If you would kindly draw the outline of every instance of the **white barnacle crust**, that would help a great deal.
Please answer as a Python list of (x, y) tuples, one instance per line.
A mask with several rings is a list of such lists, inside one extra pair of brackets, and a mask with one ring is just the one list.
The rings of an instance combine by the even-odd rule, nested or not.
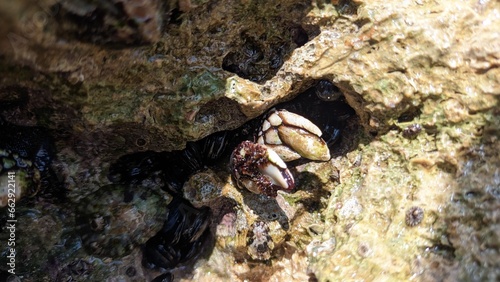
[(270, 122), (266, 120), (262, 123), (262, 131), (267, 131), (271, 126)]
[(278, 130), (275, 129), (277, 128), (273, 128), (271, 129), (267, 129), (269, 130), (265, 131), (264, 136), (266, 144), (281, 145), (282, 143), (281, 139), (280, 139)]
[(278, 126), (282, 124), (282, 120), (275, 110), (268, 116), (267, 121), (273, 126)]

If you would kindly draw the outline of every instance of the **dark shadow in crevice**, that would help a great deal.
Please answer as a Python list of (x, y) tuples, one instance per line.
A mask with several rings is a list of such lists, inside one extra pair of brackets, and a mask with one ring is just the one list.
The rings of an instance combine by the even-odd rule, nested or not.
[(421, 107), (413, 106), (410, 107), (398, 117), (398, 122), (410, 122), (412, 121), (421, 114)]
[[(298, 173), (297, 171), (293, 170), (296, 177), (297, 189), (307, 193), (302, 193), (302, 197), (296, 202), (303, 205), (304, 211), (310, 213), (318, 212), (327, 207), (322, 203), (322, 199), (326, 199), (330, 196), (330, 192), (322, 188), (323, 184), (320, 178), (316, 174), (309, 172), (305, 171)], [(339, 181), (334, 179), (339, 175), (332, 175), (330, 181)]]

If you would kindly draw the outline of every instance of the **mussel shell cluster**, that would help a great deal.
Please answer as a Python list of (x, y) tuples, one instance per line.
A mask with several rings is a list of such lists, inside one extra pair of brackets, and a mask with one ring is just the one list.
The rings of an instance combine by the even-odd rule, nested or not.
[(184, 183), (192, 173), (202, 170), (206, 165), (210, 165), (218, 161), (226, 152), (227, 148), (231, 146), (237, 138), (233, 132), (227, 131), (222, 132), (218, 132), (195, 142), (188, 142), (185, 149), (167, 152), (160, 152), (148, 151), (124, 155), (111, 165), (109, 175), (109, 179), (114, 183), (128, 184), (129, 183), (139, 183), (147, 178), (157, 177), (164, 181), (164, 190), (170, 193), (175, 194), (182, 194), (182, 190)]
[(143, 264), (149, 268), (157, 268), (170, 269), (198, 255), (207, 239), (207, 236), (209, 231), (208, 227), (210, 222), (210, 212), (209, 208), (205, 207), (198, 209), (194, 207), (186, 200), (179, 197), (175, 197), (168, 206), (168, 214), (167, 219), (159, 232), (148, 240), (144, 245), (143, 250)]
[[(238, 201), (234, 202), (230, 195), (226, 200), (218, 200), (228, 196), (227, 192), (215, 191), (213, 189), (227, 189), (219, 185), (210, 185), (212, 170), (206, 170), (206, 166), (217, 166), (222, 158), (227, 156), (232, 152), (229, 161), (230, 172), (237, 186), (252, 193), (267, 195), (271, 202), (279, 190), (292, 191), (295, 186), (292, 174), (288, 169), (286, 162), (305, 158), (324, 162), (331, 158), (330, 150), (339, 138), (341, 129), (346, 120), (353, 115), (353, 110), (342, 101), (333, 101), (338, 98), (336, 93), (326, 93), (335, 90), (325, 82), (321, 86), (321, 99), (313, 90), (301, 95), (296, 101), (279, 105), (273, 110), (235, 130), (218, 132), (197, 141), (186, 143), (186, 149), (168, 152), (158, 152), (148, 151), (122, 156), (110, 167), (109, 179), (117, 185), (136, 186), (152, 178), (173, 199), (166, 206), (166, 211), (162, 218), (154, 216), (156, 227), (161, 220), (161, 227), (143, 237), (148, 239), (139, 241), (133, 234), (123, 245), (141, 245), (143, 265), (147, 268), (170, 270), (199, 257), (212, 241), (213, 232), (236, 234), (233, 224), (250, 229), (244, 234), (245, 259), (265, 261), (271, 258), (275, 248), (268, 222), (260, 220), (252, 220), (242, 225), (236, 216), (247, 216), (238, 211)], [(296, 155), (290, 159), (285, 156), (280, 157), (273, 149), (277, 144), (286, 150)], [(211, 228), (213, 213), (219, 216), (225, 228)], [(231, 203), (232, 208), (227, 211), (211, 210), (207, 205), (213, 208), (222, 208), (224, 202)], [(91, 212), (86, 218), (96, 218)], [(197, 187), (206, 192), (196, 192)], [(191, 202), (184, 197), (194, 197)], [(252, 197), (263, 198), (257, 195), (249, 195)], [(248, 193), (240, 193), (245, 197)], [(108, 236), (114, 236), (112, 231)]]
[(138, 185), (147, 179), (156, 178), (166, 193), (172, 197), (172, 201), (166, 206), (166, 213), (161, 219), (162, 224), (160, 229), (155, 230), (150, 236), (142, 236), (148, 241), (142, 242), (143, 264), (146, 268), (163, 269), (171, 269), (198, 256), (209, 238), (209, 227), (211, 220), (209, 207), (196, 208), (188, 201), (183, 198), (183, 186), (190, 176), (204, 168), (204, 166), (216, 162), (224, 153), (233, 135), (226, 132), (219, 132), (195, 142), (188, 142), (185, 149), (168, 152), (155, 152), (149, 151), (123, 156), (111, 166), (109, 177), (111, 181), (123, 185)]
[[(329, 151), (338, 138), (344, 121), (353, 113), (351, 108), (333, 107), (337, 94), (327, 92), (334, 89), (324, 81), (321, 86), (321, 99), (315, 98), (315, 94), (307, 93), (293, 102), (283, 104), (235, 130), (218, 132), (197, 141), (188, 142), (185, 149), (168, 152), (147, 151), (122, 156), (109, 168), (109, 179), (113, 184), (101, 187), (70, 208), (74, 213), (76, 228), (75, 241), (80, 242), (85, 252), (92, 257), (118, 259), (141, 250), (143, 267), (162, 271), (174, 269), (195, 259), (211, 247), (216, 232), (236, 237), (240, 234), (243, 239), (235, 243), (235, 250), (244, 254), (244, 259), (264, 261), (272, 258), (275, 247), (276, 229), (284, 238), (286, 234), (273, 217), (251, 218), (241, 206), (242, 202), (215, 189), (225, 189), (221, 183), (212, 186), (202, 181), (210, 181), (213, 170), (206, 170), (206, 166), (219, 165), (222, 158), (230, 157), (230, 172), (241, 191), (231, 186), (233, 196), (267, 200), (258, 203), (262, 208), (260, 215), (277, 206), (269, 207), (265, 204), (274, 201), (278, 190), (293, 191), (295, 183), (286, 162), (304, 158), (326, 162), (331, 156)], [(54, 154), (53, 143), (47, 131), (41, 127), (20, 126), (9, 123), (0, 118), (0, 183), (4, 184), (7, 172), (15, 171), (17, 179), (23, 189), (21, 197), (39, 195), (43, 190), (44, 175), (49, 171)], [(200, 183), (205, 183), (205, 190), (198, 199), (191, 199), (185, 189), (196, 189)], [(211, 226), (216, 220), (212, 218), (214, 214), (222, 221), (222, 228)], [(172, 279), (171, 273), (166, 272), (157, 279)], [(215, 209), (222, 207), (224, 202), (231, 207), (224, 212)], [(203, 170), (204, 174), (197, 177), (192, 176)], [(294, 156), (290, 159), (283, 151)], [(252, 193), (239, 193), (244, 189)], [(156, 189), (147, 189), (148, 185)]]

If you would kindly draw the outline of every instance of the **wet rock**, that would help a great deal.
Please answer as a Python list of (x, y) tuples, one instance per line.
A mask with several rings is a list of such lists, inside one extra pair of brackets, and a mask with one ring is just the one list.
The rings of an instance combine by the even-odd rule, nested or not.
[[(37, 71), (57, 76), (57, 85), (68, 85), (68, 87), (54, 95), (58, 102), (64, 104), (78, 104), (79, 115), (73, 120), (81, 122), (86, 133), (99, 131), (104, 139), (112, 139), (112, 135), (134, 143), (140, 137), (148, 142), (135, 150), (181, 149), (187, 140), (199, 139), (214, 132), (239, 126), (247, 119), (234, 106), (234, 102), (224, 99), (226, 80), (231, 74), (222, 67), (224, 58), (230, 53), (238, 54), (234, 64), (243, 64), (247, 55), (252, 58), (251, 75), (260, 77), (259, 81), (270, 79), (292, 51), (319, 32), (317, 27), (298, 23), (307, 13), (308, 6), (299, 1), (282, 2), (267, 6), (253, 3), (242, 6), (229, 0), (210, 4), (206, 1), (169, 1), (160, 6), (158, 1), (93, 1), (73, 0), (69, 1), (46, 1), (37, 6), (21, 1), (12, 6), (2, 5), (0, 11), (6, 22), (0, 33), (10, 35), (0, 40), (2, 55), (9, 58), (8, 64), (24, 64)], [(257, 46), (264, 56), (260, 62), (256, 57), (253, 46)], [(124, 44), (129, 43), (156, 43), (142, 47), (131, 47)], [(77, 102), (73, 101), (75, 97), (84, 98)], [(21, 10), (23, 14), (22, 20), (18, 15)], [(67, 40), (58, 40), (61, 36)], [(176, 20), (169, 21), (170, 16)]]
[(129, 188), (118, 185), (108, 185), (101, 188), (87, 197), (78, 205), (76, 215), (76, 224), (79, 229), (79, 233), (84, 247), (88, 253), (100, 257), (111, 257), (115, 258), (122, 257), (130, 253), (134, 247), (143, 244), (160, 230), (167, 215), (167, 211), (166, 206), (170, 200), (165, 196), (159, 195), (151, 191), (143, 191), (139, 188)]
[(120, 44), (142, 43), (146, 42), (151, 43), (157, 42), (160, 39), (163, 21), (163, 13), (169, 13), (172, 5), (167, 2), (164, 6), (168, 9), (164, 11), (160, 1), (155, 0), (115, 1), (95, 1), (72, 0), (68, 1), (60, 1), (59, 5), (55, 5), (51, 7), (51, 12), (58, 18), (59, 18), (61, 33), (72, 34), (76, 39), (107, 44)]
[[(497, 168), (499, 68), (498, 1), (440, 1), (384, 1), (338, 1), (305, 3), (300, 1), (235, 4), (231, 1), (183, 1), (182, 16), (170, 21), (162, 18), (166, 28), (154, 45), (116, 49), (77, 40), (59, 41), (53, 7), (56, 1), (44, 1), (38, 7), (22, 0), (10, 5), (0, 2), (0, 13), (5, 22), (0, 31), (7, 36), (0, 39), (2, 84), (23, 86), (40, 92), (29, 92), (30, 103), (11, 103), (19, 100), (1, 98), (13, 107), (1, 108), (5, 120), (22, 119), (24, 126), (42, 123), (55, 132), (59, 151), (57, 165), (72, 195), (69, 203), (76, 203), (107, 181), (105, 176), (110, 163), (125, 153), (181, 149), (185, 143), (224, 129), (233, 129), (284, 101), (288, 101), (313, 86), (322, 94), (332, 92), (317, 86), (319, 81), (328, 81), (338, 88), (358, 117), (341, 119), (345, 126), (339, 142), (334, 142), (332, 160), (323, 164), (305, 163), (291, 171), (298, 174), (296, 192), (285, 195), (278, 193), (275, 202), (236, 188), (227, 171), (213, 168), (189, 179), (184, 196), (199, 205), (208, 205), (214, 213), (210, 231), (216, 244), (208, 258), (198, 261), (187, 279), (203, 281), (215, 276), (220, 280), (336, 280), (355, 276), (365, 280), (407, 280), (413, 277), (424, 280), (498, 280), (498, 209)], [(249, 227), (265, 221), (275, 248), (248, 253)], [(127, 275), (128, 264), (121, 270), (111, 264), (96, 264), (94, 271), (100, 280)], [(410, 227), (405, 224), (406, 211), (413, 206), (421, 207), (426, 215), (418, 225)], [(137, 279), (158, 277), (144, 270), (140, 264), (134, 264)], [(136, 247), (124, 261), (143, 257)]]

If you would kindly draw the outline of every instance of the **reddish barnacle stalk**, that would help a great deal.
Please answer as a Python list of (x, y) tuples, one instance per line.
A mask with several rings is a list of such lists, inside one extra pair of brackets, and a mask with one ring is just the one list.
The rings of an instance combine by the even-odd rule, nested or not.
[(263, 194), (272, 197), (277, 197), (277, 190), (282, 190), (291, 191), (295, 186), (293, 177), (283, 160), (272, 150), (263, 145), (257, 144), (250, 141), (244, 141), (238, 145), (231, 155), (231, 169), (233, 176), (239, 187), (248, 189), (250, 191), (257, 194)]

